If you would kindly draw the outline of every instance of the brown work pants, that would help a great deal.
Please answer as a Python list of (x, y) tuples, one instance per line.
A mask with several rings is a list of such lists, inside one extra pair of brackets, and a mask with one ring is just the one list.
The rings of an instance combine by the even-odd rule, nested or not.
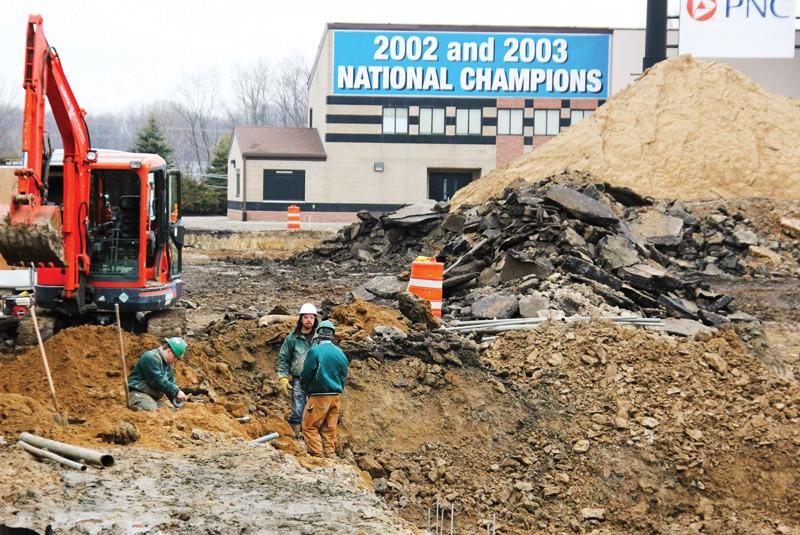
[(302, 425), (302, 430), (306, 446), (309, 454), (318, 457), (333, 457), (335, 453), (336, 434), (338, 422), (340, 402), (340, 395), (324, 395), (320, 396), (309, 396), (304, 411)]

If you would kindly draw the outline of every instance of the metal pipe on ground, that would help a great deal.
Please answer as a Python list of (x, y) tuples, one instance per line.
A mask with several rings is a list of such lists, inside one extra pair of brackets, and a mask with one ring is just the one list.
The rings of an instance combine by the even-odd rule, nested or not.
[(89, 464), (105, 467), (113, 466), (114, 460), (112, 455), (102, 453), (97, 451), (52, 440), (37, 436), (30, 433), (25, 432), (20, 435), (19, 440), (36, 447), (41, 448), (74, 460), (79, 460)]
[[(464, 332), (487, 333), (493, 334), (518, 330), (533, 330), (538, 328), (543, 323), (530, 323), (526, 324), (504, 324), (481, 326), (473, 326), (460, 329), (447, 329), (451, 332)], [(651, 322), (614, 322), (621, 324), (627, 324), (642, 327), (664, 327), (663, 322), (657, 321)]]
[(274, 432), (267, 435), (258, 438), (252, 441), (253, 444), (261, 444), (272, 441), (272, 440), (277, 439), (280, 435), (276, 432)]
[[(478, 330), (477, 332), (494, 333), (511, 331), (516, 330), (532, 330), (539, 327), (536, 325), (525, 325), (517, 326), (511, 325), (513, 326), (502, 326), (483, 329)], [(663, 327), (663, 323), (654, 323), (650, 324), (640, 323), (628, 323), (629, 325), (641, 327)], [(621, 324), (627, 324), (623, 322), (617, 322)]]
[[(511, 330), (532, 330), (548, 320), (543, 318), (531, 318), (529, 319), (495, 320), (489, 320), (479, 323), (472, 323), (468, 325), (458, 325), (451, 327), (444, 327), (443, 330), (454, 332), (503, 332)], [(663, 320), (656, 318), (622, 317), (604, 317), (599, 319), (603, 321), (609, 321), (613, 323), (655, 327), (664, 327)], [(577, 316), (573, 317), (564, 318), (560, 321), (570, 322), (579, 321), (589, 321), (595, 318)]]
[(516, 325), (539, 325), (545, 322), (545, 319), (540, 321), (512, 322), (490, 322), (479, 324), (449, 327), (445, 327), (441, 330), (452, 331), (467, 331), (489, 327)]
[(46, 458), (52, 460), (69, 467), (77, 470), (84, 471), (88, 468), (86, 465), (58, 455), (50, 451), (35, 447), (21, 440), (17, 444), (23, 449), (32, 455), (39, 458)]
[[(522, 323), (534, 323), (547, 321), (549, 318), (540, 318), (519, 318), (497, 319), (470, 320), (466, 321), (454, 321), (446, 328), (470, 326), (471, 325), (496, 324), (505, 323), (511, 324)], [(661, 319), (636, 316), (610, 316), (608, 317), (601, 317), (600, 319), (612, 321), (662, 321)], [(595, 319), (588, 316), (572, 316), (563, 318), (564, 321), (577, 321)]]

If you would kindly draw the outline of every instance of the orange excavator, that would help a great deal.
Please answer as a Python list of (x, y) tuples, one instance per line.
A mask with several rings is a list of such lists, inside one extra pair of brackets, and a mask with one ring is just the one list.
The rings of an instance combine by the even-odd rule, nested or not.
[[(124, 316), (146, 326), (148, 316), (154, 325), (155, 318), (173, 309), (182, 293), (181, 256), (184, 234), (180, 213), (180, 173), (168, 170), (165, 160), (157, 155), (93, 149), (84, 115), (65, 76), (59, 54), (47, 43), (40, 15), (31, 15), (28, 20), (25, 50), (23, 85), (25, 96), (22, 148), (24, 161), (17, 173), (17, 187), (0, 226), (0, 253), (10, 265), (34, 266), (36, 270), (35, 298), (37, 305), (66, 318), (93, 316), (103, 323), (111, 319), (117, 303)], [(63, 150), (51, 151), (46, 141), (44, 105), (48, 101), (63, 142)], [(166, 324), (175, 325), (172, 318)]]

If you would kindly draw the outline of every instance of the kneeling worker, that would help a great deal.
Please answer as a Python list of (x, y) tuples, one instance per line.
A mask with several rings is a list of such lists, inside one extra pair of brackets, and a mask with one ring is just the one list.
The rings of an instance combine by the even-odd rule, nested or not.
[(302, 423), (302, 430), (308, 453), (315, 457), (334, 457), (341, 394), (348, 374), (349, 363), (344, 353), (332, 342), (335, 331), (333, 323), (327, 319), (319, 324), (316, 333), (319, 344), (308, 351), (300, 379), (301, 386), (308, 397)]
[(165, 338), (165, 345), (143, 353), (134, 367), (128, 379), (128, 387), (130, 392), (129, 407), (134, 410), (155, 411), (159, 406), (158, 400), (164, 394), (173, 404), (185, 402), (187, 398), (185, 393), (178, 387), (175, 381), (173, 366), (177, 360), (185, 355), (187, 345), (184, 339), (179, 337)]

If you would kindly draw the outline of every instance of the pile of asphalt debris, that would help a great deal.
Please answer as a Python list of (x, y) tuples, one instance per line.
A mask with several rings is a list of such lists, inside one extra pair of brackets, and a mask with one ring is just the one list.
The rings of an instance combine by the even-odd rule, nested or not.
[(744, 259), (756, 257), (781, 259), (780, 246), (759, 237), (746, 217), (718, 208), (713, 214), (697, 218), (679, 202), (655, 202), (627, 188), (594, 183), (590, 175), (572, 173), (504, 190), (502, 196), (477, 206), (463, 206), (451, 214), (445, 202), (410, 206), (386, 215), (359, 212), (359, 220), (305, 255), (320, 256), (341, 264), (366, 264), (396, 275), (378, 277), (353, 291), (354, 297), (381, 302), (392, 299), (405, 288), (410, 262), (418, 255), (435, 257), (446, 264), (444, 287), (446, 316), (459, 319), (529, 317), (555, 317), (578, 314), (596, 315), (633, 313), (646, 316), (682, 318), (717, 327), (732, 320), (749, 321), (746, 314), (733, 314), (732, 297), (715, 293), (702, 281), (703, 275), (742, 275), (750, 268)]

